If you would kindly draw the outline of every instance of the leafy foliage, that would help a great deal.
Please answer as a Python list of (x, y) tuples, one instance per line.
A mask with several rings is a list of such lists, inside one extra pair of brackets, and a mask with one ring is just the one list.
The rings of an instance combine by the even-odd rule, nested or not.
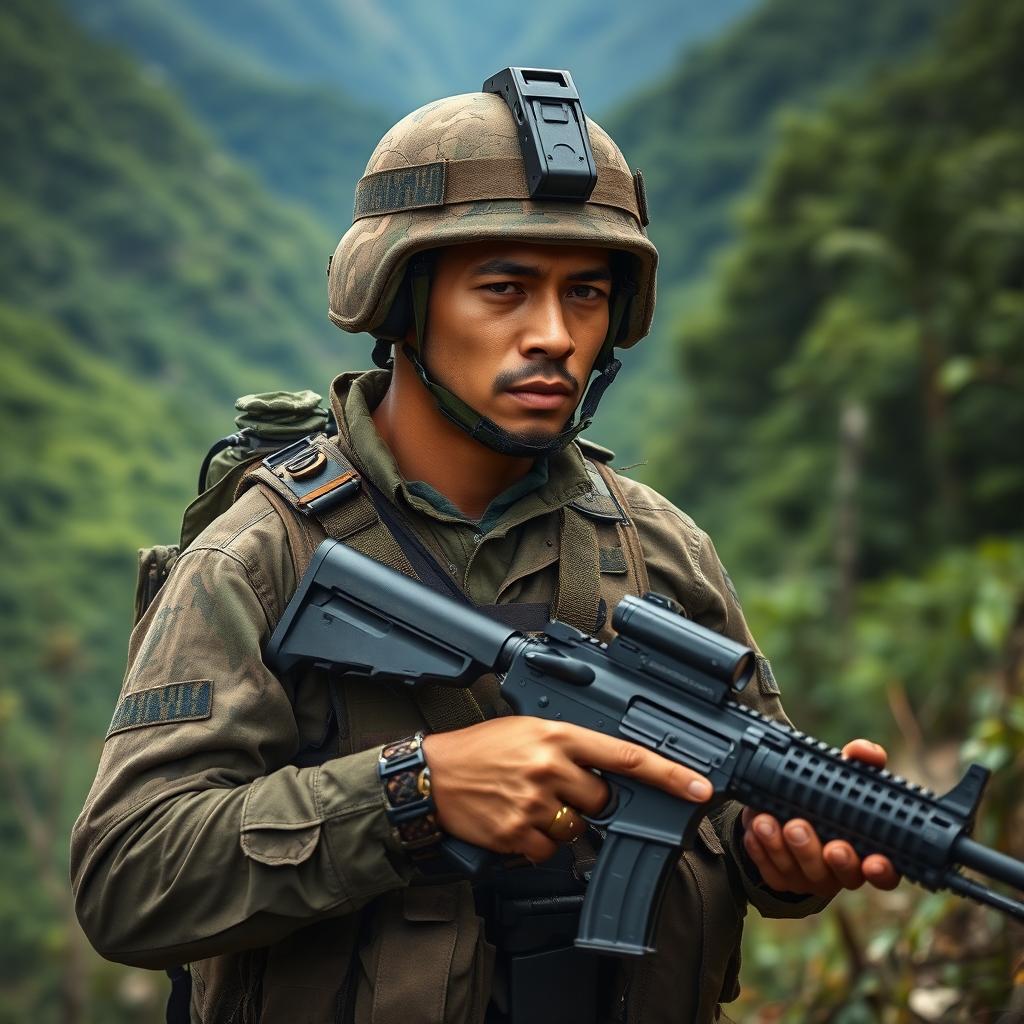
[[(746, 211), (741, 242), (728, 256), (714, 305), (679, 332), (683, 374), (694, 386), (674, 448), (684, 456), (663, 467), (663, 477), (716, 531), (730, 557), (769, 573), (827, 560), (835, 541), (836, 479), (841, 457), (856, 457), (860, 571), (868, 577), (920, 566), (939, 545), (1018, 528), (1023, 475), (1014, 451), (1024, 421), (1021, 318), (1024, 251), (1022, 140), (1010, 127), (1024, 118), (1018, 50), (1024, 6), (976, 2), (950, 26), (946, 47), (861, 97), (834, 103), (825, 114), (789, 119), (780, 148)], [(861, 441), (841, 438), (841, 418), (854, 405), (866, 421)]]
[(664, 401), (662, 380), (673, 379), (675, 389), (686, 390), (691, 382), (673, 366), (672, 343), (678, 322), (698, 315), (708, 275), (723, 246), (734, 236), (736, 205), (758, 175), (777, 142), (780, 116), (787, 111), (813, 111), (831, 94), (862, 90), (870, 81), (920, 48), (954, 0), (914, 0), (808, 4), (800, 0), (766, 0), (714, 41), (694, 47), (670, 73), (614, 109), (604, 123), (632, 165), (643, 170), (652, 218), (650, 231), (660, 253), (658, 311), (651, 336), (628, 355), (620, 381), (610, 391), (594, 436), (623, 453), (626, 462), (656, 458), (679, 415), (678, 400)]
[[(1021, 41), (1024, 37), (1024, 4), (974, 0), (958, 9), (936, 44), (903, 69), (860, 92), (834, 97), (820, 112), (786, 117), (778, 148), (745, 204), (737, 240), (720, 262), (713, 291), (699, 315), (677, 325), (677, 352), (688, 387), (681, 416), (654, 469), (661, 486), (709, 528), (739, 584), (755, 634), (774, 659), (790, 711), (802, 726), (839, 743), (860, 733), (889, 745), (899, 771), (941, 790), (954, 783), (965, 757), (999, 770), (981, 814), (980, 837), (1021, 857), (1024, 568), (1019, 510), (1024, 494), (1018, 439), (1024, 426), (1024, 258)], [(784, 1021), (965, 1021), (1024, 1002), (1013, 980), (1022, 945), (1020, 929), (996, 914), (905, 888), (841, 899), (830, 916), (796, 925), (759, 922), (749, 931), (741, 1019)]]
[(14, 0), (0, 12), (0, 82), (7, 101), (0, 112), (0, 339), (0, 428), (10, 440), (2, 471), (0, 534), (6, 564), (0, 583), (4, 660), (0, 675), (0, 864), (6, 883), (0, 902), (0, 1021), (140, 1020), (157, 1016), (162, 987), (151, 977), (100, 964), (73, 923), (67, 882), (67, 831), (88, 787), (121, 674), (133, 587), (135, 548), (174, 537), (201, 452), (230, 426), (230, 400), (241, 391), (325, 383), (338, 361), (329, 357), (335, 333), (322, 316), (323, 259), (332, 243), (309, 218), (276, 203), (210, 145), (171, 99), (124, 58), (84, 37), (49, 0)]
[[(976, 761), (995, 771), (980, 813), (976, 838), (1024, 859), (1022, 788), (1024, 784), (1024, 541), (986, 540), (972, 548), (949, 548), (919, 577), (894, 576), (862, 588), (846, 657), (825, 597), (810, 580), (788, 580), (782, 590), (764, 581), (749, 589), (745, 606), (762, 642), (787, 669), (788, 708), (804, 726), (838, 742), (859, 733), (884, 741), (894, 753), (894, 769), (941, 792), (956, 783), (963, 762)], [(795, 1024), (841, 1020), (891, 1024), (922, 1020), (983, 1021), (987, 1011), (1021, 1009), (1024, 991), (1013, 983), (1022, 948), (1021, 928), (1000, 915), (952, 897), (903, 886), (890, 894), (866, 891), (840, 897), (828, 914), (801, 922), (751, 921), (745, 941), (744, 991), (735, 1018)], [(962, 745), (966, 722), (973, 723)]]

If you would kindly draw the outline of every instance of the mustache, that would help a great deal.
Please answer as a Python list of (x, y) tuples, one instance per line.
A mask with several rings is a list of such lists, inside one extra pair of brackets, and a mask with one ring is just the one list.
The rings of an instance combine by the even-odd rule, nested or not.
[(551, 360), (536, 361), (521, 369), (503, 371), (497, 375), (492, 386), (492, 393), (496, 396), (507, 390), (540, 377), (548, 380), (559, 379), (569, 385), (575, 395), (578, 391), (580, 386), (577, 378), (562, 363)]

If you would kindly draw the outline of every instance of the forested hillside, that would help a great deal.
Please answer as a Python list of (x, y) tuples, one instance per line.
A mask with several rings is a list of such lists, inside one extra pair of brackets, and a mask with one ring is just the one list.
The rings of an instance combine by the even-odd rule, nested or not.
[[(344, 360), (343, 336), (326, 323), (323, 266), (334, 240), (310, 219), (270, 198), (213, 146), (164, 91), (145, 79), (130, 62), (81, 33), (50, 0), (11, 0), (0, 13), (0, 240), (0, 430), (9, 442), (2, 473), (0, 627), (4, 656), (0, 680), (0, 871), (4, 879), (0, 901), (2, 1021), (81, 1021), (72, 1004), (85, 998), (77, 930), (67, 928), (66, 830), (92, 775), (104, 722), (119, 686), (138, 545), (176, 538), (178, 514), (193, 485), (196, 463), (209, 442), (231, 427), (233, 396), (272, 385), (323, 385)], [(94, 1020), (116, 1020), (111, 1004)]]
[(733, 234), (737, 203), (760, 171), (777, 138), (777, 122), (781, 111), (813, 109), (838, 90), (864, 90), (875, 76), (897, 65), (927, 42), (935, 26), (954, 5), (954, 0), (867, 0), (857, 3), (808, 3), (803, 0), (766, 0), (713, 42), (690, 49), (669, 74), (615, 109), (603, 121), (632, 164), (644, 172), (651, 214), (650, 234), (660, 250), (659, 305), (651, 337), (628, 357), (620, 382), (609, 392), (595, 436), (623, 453), (626, 461), (652, 457), (651, 437), (666, 430), (679, 412), (675, 404), (659, 400), (657, 383), (670, 374), (683, 389), (688, 382), (672, 372), (671, 341), (678, 318), (688, 316), (700, 301), (707, 273), (721, 247)]
[[(678, 346), (689, 399), (659, 472), (693, 509), (714, 520), (735, 556), (764, 572), (819, 561), (828, 553), (834, 495), (821, 483), (835, 478), (838, 438), (855, 447), (864, 523), (859, 564), (869, 578), (897, 569), (916, 569), (935, 547), (1019, 528), (1024, 476), (1017, 446), (1024, 427), (1024, 405), (1015, 400), (1024, 382), (1021, 275), (1024, 265), (1024, 64), (1020, 63), (1021, 5), (974, 3), (947, 28), (945, 48), (914, 63), (903, 73), (830, 105), (822, 116), (789, 118), (779, 148), (746, 211), (740, 243), (730, 253), (717, 282), (716, 299), (697, 322), (682, 323)], [(999, 12), (998, 32), (983, 16)], [(769, 540), (782, 534), (790, 541), (783, 547)]]
[[(53, 0), (9, 0), (0, 13), (0, 428), (9, 439), (2, 476), (0, 610), (0, 1024), (147, 1024), (162, 1019), (163, 975), (106, 965), (89, 951), (69, 912), (66, 835), (92, 777), (124, 662), (137, 546), (173, 539), (207, 443), (230, 429), (235, 395), (270, 387), (324, 387), (333, 371), (367, 363), (367, 348), (327, 324), (323, 264), (348, 220), (351, 186), (376, 136), (395, 115), (432, 95), (472, 87), (496, 66), (494, 40), (553, 64), (590, 67), (604, 85), (648, 84), (605, 118), (612, 97), (580, 76), (584, 100), (648, 178), (654, 237), (664, 254), (655, 334), (636, 351), (602, 407), (597, 438), (652, 461), (639, 471), (711, 531), (798, 724), (836, 743), (862, 733), (888, 745), (898, 771), (942, 791), (975, 759), (996, 770), (977, 838), (1024, 858), (1024, 476), (1019, 450), (1024, 411), (1024, 0), (766, 0), (721, 36), (672, 62), (679, 39), (708, 33), (751, 5), (745, 0), (679, 9), (668, 4), (505, 8), (468, 25), (452, 6), (367, 5), (73, 0), (74, 16), (125, 40), (132, 58), (86, 34)], [(970, 1024), (1024, 1011), (1023, 934), (994, 913), (903, 885), (895, 894), (848, 893), (824, 916), (804, 922), (750, 922), (735, 1020), (763, 1024)], [(334, 16), (358, 14), (348, 45)], [(394, 92), (364, 84), (383, 67)], [(659, 32), (669, 10), (691, 20)]]
[(147, 70), (177, 91), (187, 105), (226, 151), (238, 159), (269, 189), (306, 207), (331, 231), (340, 232), (351, 216), (354, 185), (361, 175), (370, 151), (397, 116), (384, 109), (384, 100), (351, 99), (337, 86), (320, 84), (300, 76), (285, 77), (191, 21), (179, 5), (133, 0), (127, 3), (78, 0), (69, 6), (87, 28), (119, 43), (137, 55)]
[[(965, 760), (979, 759), (999, 772), (982, 816), (985, 839), (1023, 856), (1021, 786), (1024, 781), (1024, 473), (1020, 457), (1024, 403), (1024, 3), (973, 0), (945, 26), (941, 42), (891, 76), (836, 98), (817, 114), (787, 117), (779, 145), (747, 204), (738, 237), (714, 279), (714, 297), (700, 315), (677, 323), (677, 354), (688, 387), (653, 471), (661, 486), (710, 530), (742, 594), (757, 637), (772, 657), (791, 713), (804, 726), (839, 742), (864, 733), (890, 745), (903, 771), (942, 790), (953, 782)], [(892, 896), (847, 900), (828, 923), (781, 930), (755, 929), (747, 947), (748, 1007), (785, 997), (783, 1020), (974, 1020), (982, 1010), (1024, 1002), (1024, 991), (1010, 992), (1015, 960), (1024, 950), (1022, 930), (994, 913), (903, 890)], [(771, 952), (784, 940), (801, 949), (800, 966)], [(899, 1015), (909, 999), (918, 1017)]]
[(808, 3), (803, 0), (770, 0), (749, 13), (719, 39), (690, 50), (665, 79), (636, 94), (606, 117), (606, 126), (634, 164), (643, 169), (652, 217), (652, 235), (659, 247), (665, 284), (670, 287), (705, 270), (710, 253), (731, 235), (732, 205), (756, 176), (775, 136), (775, 115), (783, 109), (816, 107), (831, 91), (864, 88), (872, 77), (905, 57), (928, 39), (935, 22), (953, 7), (954, 0), (867, 0), (858, 4)]
[[(481, 10), (457, 0), (437, 0), (429, 5), (402, 0), (376, 5), (317, 0), (296, 4), (281, 0), (223, 0), (219, 3), (185, 0), (169, 5), (153, 0), (72, 0), (71, 7), (87, 26), (122, 43), (145, 59), (159, 59), (164, 37), (182, 41), (190, 52), (209, 52), (231, 68), (244, 67), (273, 79), (298, 84), (331, 85), (369, 105), (386, 109), (398, 117), (433, 98), (475, 90), (486, 77), (508, 65), (570, 68), (592, 113), (603, 110), (669, 67), (682, 47), (712, 35), (750, 7), (752, 0), (718, 0), (713, 5), (695, 0), (654, 0), (626, 6), (609, 0), (568, 0), (558, 5), (532, 0)], [(177, 79), (179, 60), (169, 59), (165, 67)]]

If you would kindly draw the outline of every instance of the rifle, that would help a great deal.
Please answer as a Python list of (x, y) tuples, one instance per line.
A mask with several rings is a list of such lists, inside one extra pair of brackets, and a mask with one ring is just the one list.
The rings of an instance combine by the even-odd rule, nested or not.
[[(670, 599), (654, 594), (623, 599), (611, 620), (618, 635), (608, 645), (556, 620), (538, 637), (521, 634), (333, 540), (320, 545), (264, 652), (267, 663), (283, 674), (302, 662), (361, 676), (399, 678), (411, 687), (432, 684), (467, 687), (487, 671), (502, 674), (501, 693), (517, 713), (564, 721), (637, 743), (708, 777), (716, 792), (710, 803), (691, 803), (629, 778), (605, 772), (615, 800), (594, 823), (607, 832), (584, 899), (576, 946), (631, 956), (650, 952), (661, 891), (681, 848), (690, 848), (701, 819), (718, 804), (732, 798), (786, 820), (801, 816), (813, 824), (823, 841), (845, 838), (859, 854), (884, 853), (902, 874), (930, 891), (948, 889), (1024, 921), (1024, 904), (961, 873), (963, 867), (1024, 890), (1024, 864), (969, 837), (990, 771), (973, 763), (957, 785), (942, 797), (883, 769), (843, 758), (839, 750), (733, 700), (754, 675), (754, 651), (686, 619)], [(443, 841), (453, 862), (469, 874), (478, 874), (492, 855), (451, 837)]]

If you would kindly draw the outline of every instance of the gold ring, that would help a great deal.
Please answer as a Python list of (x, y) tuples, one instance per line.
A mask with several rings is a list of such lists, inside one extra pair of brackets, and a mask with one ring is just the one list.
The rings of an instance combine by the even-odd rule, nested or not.
[(564, 804), (558, 811), (546, 831), (549, 837), (554, 841), (566, 843), (574, 841), (585, 831), (586, 825), (577, 812)]

